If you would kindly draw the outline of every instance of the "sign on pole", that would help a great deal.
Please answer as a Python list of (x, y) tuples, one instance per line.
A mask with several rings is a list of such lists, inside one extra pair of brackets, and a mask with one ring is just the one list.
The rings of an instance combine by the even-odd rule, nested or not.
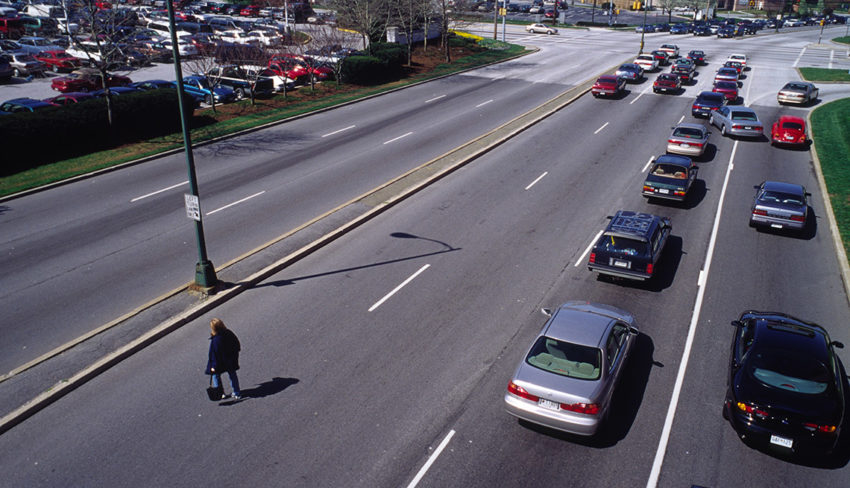
[(196, 221), (201, 221), (200, 209), (198, 196), (189, 194), (184, 194), (187, 217)]

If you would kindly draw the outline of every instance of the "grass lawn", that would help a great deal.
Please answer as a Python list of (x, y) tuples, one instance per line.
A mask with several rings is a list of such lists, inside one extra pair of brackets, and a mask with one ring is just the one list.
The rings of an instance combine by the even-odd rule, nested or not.
[(841, 237), (846, 253), (850, 254), (850, 165), (847, 158), (850, 153), (850, 109), (850, 97), (829, 103), (814, 110), (811, 117), (811, 132), (820, 162)]
[(832, 38), (833, 41), (841, 43), (850, 44), (850, 36), (844, 36), (842, 37)]
[(803, 67), (805, 68), (798, 68), (804, 80), (812, 82), (850, 82), (850, 74), (848, 71), (841, 69), (813, 68)]
[[(308, 85), (288, 93), (285, 99), (281, 94), (268, 99), (258, 99), (254, 106), (247, 100), (236, 103), (216, 106), (216, 112), (209, 108), (196, 111), (190, 137), (194, 144), (288, 118), (341, 104), (441, 76), (514, 57), (526, 52), (524, 47), (517, 45), (504, 45), (505, 49), (485, 49), (471, 43), (452, 47), (452, 63), (443, 63), (443, 55), (438, 47), (432, 46), (428, 52), (415, 52), (412, 65), (407, 71), (407, 76), (398, 81), (378, 86), (366, 87), (328, 82), (317, 84), (314, 91)], [(165, 136), (42, 166), (20, 173), (0, 178), (0, 197), (157, 154), (183, 146), (182, 132)]]

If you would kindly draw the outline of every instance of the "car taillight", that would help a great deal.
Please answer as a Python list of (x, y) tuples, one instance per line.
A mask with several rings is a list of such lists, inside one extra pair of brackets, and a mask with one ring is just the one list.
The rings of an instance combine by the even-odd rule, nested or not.
[(762, 419), (768, 418), (768, 413), (765, 411), (753, 406), (746, 404), (742, 402), (737, 402), (738, 409), (748, 414), (757, 416)]
[(813, 423), (804, 423), (803, 426), (806, 429), (813, 432), (816, 431), (824, 433), (834, 433), (837, 428), (835, 425), (821, 425)]
[(744, 127), (743, 125), (737, 124), (733, 124), (732, 128), (735, 129), (743, 129)]
[(536, 402), (539, 401), (539, 397), (531, 394), (526, 390), (513, 382), (510, 382), (508, 386), (508, 392), (525, 399)]
[(800, 222), (804, 222), (805, 220), (805, 218), (803, 216), (799, 215), (793, 215), (789, 218), (793, 221)]
[(679, 142), (673, 139), (668, 139), (667, 143), (677, 143)]
[(561, 403), (560, 406), (563, 410), (566, 410), (590, 415), (594, 415), (598, 414), (599, 410), (599, 406), (596, 404), (589, 404), (583, 403), (567, 404)]
[(702, 147), (703, 145), (703, 143), (699, 142), (690, 142), (690, 141), (686, 143), (688, 144), (695, 147)]
[(752, 213), (755, 215), (766, 216), (767, 214), (768, 213), (764, 210), (758, 209), (754, 209)]
[(686, 194), (686, 192), (682, 190), (675, 190), (674, 193), (675, 196), (685, 196)]
[(591, 252), (589, 258), (589, 263), (595, 263), (596, 261), (596, 257), (595, 253)]
[(654, 192), (654, 188), (652, 186), (644, 185), (643, 187), (643, 191), (646, 192)]
[(648, 263), (650, 264), (647, 264), (645, 272), (650, 275), (652, 274), (654, 269), (654, 265), (652, 263)]

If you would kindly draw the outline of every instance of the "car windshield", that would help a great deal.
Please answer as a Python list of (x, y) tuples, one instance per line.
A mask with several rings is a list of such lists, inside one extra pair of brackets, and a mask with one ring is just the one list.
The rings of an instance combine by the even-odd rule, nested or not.
[(754, 113), (750, 112), (733, 111), (730, 115), (730, 120), (757, 121), (757, 117)]
[(750, 365), (749, 372), (756, 379), (767, 386), (803, 394), (815, 395), (825, 392), (829, 384), (830, 374), (826, 366), (818, 360), (809, 357), (805, 357), (794, 351), (770, 348), (770, 349), (754, 351), (754, 356)]
[(760, 199), (761, 201), (768, 202), (802, 205), (803, 201), (801, 197), (797, 195), (780, 192), (772, 191), (765, 191), (762, 195)]
[(692, 139), (703, 139), (703, 133), (700, 129), (688, 127), (678, 127), (674, 130), (673, 135), (675, 137), (687, 138)]
[(803, 130), (803, 126), (801, 123), (795, 122), (785, 122), (782, 124), (782, 128), (786, 129), (795, 130)]
[(600, 378), (601, 366), (601, 351), (597, 348), (575, 344), (543, 336), (536, 341), (525, 361), (530, 365), (545, 371), (568, 377), (586, 380), (595, 380)]
[(685, 169), (682, 166), (659, 163), (654, 166), (651, 171), (651, 174), (668, 178), (685, 179), (687, 176)]
[(631, 256), (639, 256), (648, 254), (648, 250), (647, 243), (639, 240), (625, 237), (606, 234), (602, 236), (599, 245), (600, 249), (609, 253)]

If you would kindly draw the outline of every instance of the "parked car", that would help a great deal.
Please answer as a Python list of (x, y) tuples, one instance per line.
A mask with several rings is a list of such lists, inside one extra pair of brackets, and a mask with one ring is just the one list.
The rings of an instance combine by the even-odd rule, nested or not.
[[(64, 93), (73, 91), (78, 92), (87, 92), (103, 88), (103, 79), (99, 70), (92, 68), (80, 68), (73, 71), (66, 76), (55, 78), (52, 80), (51, 89)], [(107, 86), (124, 86), (133, 83), (131, 79), (125, 76), (113, 74), (108, 74), (106, 80)]]
[(47, 65), (44, 63), (36, 59), (33, 55), (26, 53), (16, 53), (14, 52), (6, 54), (14, 71), (14, 76), (18, 77), (27, 76), (42, 76), (47, 69)]
[(808, 208), (807, 197), (810, 196), (802, 185), (775, 181), (765, 181), (759, 185), (755, 186), (756, 192), (752, 206), (749, 223), (751, 227), (767, 228), (780, 230), (787, 229), (799, 231), (804, 230), (808, 216)]
[(4, 54), (0, 54), (0, 79), (4, 82), (9, 82), (14, 74), (14, 69), (11, 64), (11, 59), (8, 55)]
[(655, 159), (644, 180), (641, 194), (648, 199), (657, 198), (678, 201), (685, 201), (688, 197), (689, 192), (697, 177), (698, 169), (689, 156), (666, 154)]
[(596, 434), (607, 417), (617, 383), (627, 368), (627, 362), (639, 335), (635, 319), (630, 313), (608, 305), (576, 301), (565, 303), (553, 312), (547, 309), (542, 310), (549, 318), (516, 369), (509, 383), (504, 397), (505, 407), (508, 413), (523, 420), (573, 434), (591, 436)]
[(0, 115), (5, 115), (15, 113), (28, 113), (50, 108), (56, 107), (56, 105), (40, 100), (29, 98), (18, 98), (14, 99), (8, 100), (0, 104)]
[(87, 100), (94, 98), (91, 93), (81, 92), (69, 92), (45, 99), (42, 101), (58, 106), (75, 104)]
[(43, 37), (33, 36), (24, 36), (16, 40), (23, 51), (34, 55), (44, 51), (56, 50), (60, 50), (63, 48)]
[(41, 53), (34, 55), (36, 59), (44, 63), (54, 72), (70, 72), (83, 66), (83, 60), (72, 56), (68, 54), (63, 50), (50, 50), (48, 51), (42, 51)]
[(683, 23), (676, 23), (671, 26), (670, 30), (670, 34), (685, 34), (689, 33), (689, 29), (687, 25)]
[(726, 99), (728, 103), (732, 104), (737, 102), (739, 97), (739, 88), (736, 82), (730, 81), (716, 81), (713, 86), (712, 92), (723, 94)]
[(804, 321), (783, 313), (771, 312), (745, 311), (732, 324), (735, 328), (731, 347), (723, 414), (742, 440), (750, 444), (773, 449), (789, 454), (820, 456), (833, 451), (837, 446), (846, 412), (845, 395), (846, 371), (835, 350), (844, 347), (842, 343), (831, 340), (826, 329), (814, 323)]
[(553, 27), (544, 24), (536, 23), (526, 26), (526, 31), (530, 33), (541, 33), (549, 35), (557, 34), (559, 30)]
[(761, 138), (764, 134), (763, 123), (759, 120), (755, 111), (748, 107), (734, 107), (724, 106), (712, 112), (709, 117), (709, 123), (719, 128), (723, 136), (731, 136), (757, 138)]
[(681, 89), (681, 80), (679, 76), (673, 73), (660, 73), (657, 77), (653, 84), (653, 92), (656, 93), (663, 92), (667, 93), (669, 92), (678, 93)]
[(617, 96), (623, 93), (626, 87), (626, 79), (615, 75), (601, 75), (592, 86), (591, 92), (594, 97), (607, 96)]
[[(142, 90), (135, 87), (129, 86), (117, 86), (109, 88), (109, 92), (110, 96), (119, 96), (128, 94), (141, 92)], [(100, 89), (91, 92), (92, 96), (102, 98), (107, 96), (107, 91), (104, 89)]]
[(688, 123), (682, 123), (673, 127), (671, 135), (668, 139), (666, 152), (694, 157), (702, 156), (707, 148), (710, 135), (708, 128), (702, 124)]
[(783, 115), (772, 125), (771, 136), (771, 144), (776, 145), (807, 145), (809, 141), (806, 130), (806, 123), (803, 118), (795, 116)]
[(630, 82), (638, 82), (643, 78), (643, 74), (644, 70), (640, 65), (633, 63), (628, 63), (620, 66), (615, 72), (615, 76), (621, 77), (625, 79)]
[(591, 250), (588, 262), (588, 270), (602, 274), (622, 278), (637, 280), (648, 280), (652, 278), (658, 261), (669, 238), (672, 227), (669, 218), (643, 213), (621, 210), (613, 216), (604, 231)]
[(785, 84), (781, 90), (777, 93), (777, 100), (779, 104), (799, 104), (799, 105), (812, 103), (818, 99), (819, 89), (811, 82), (793, 81)]
[(732, 38), (736, 35), (736, 30), (734, 26), (723, 26), (717, 30), (716, 34), (718, 38)]
[(258, 76), (271, 79), (273, 83), (274, 91), (278, 92), (282, 92), (285, 90), (291, 90), (295, 88), (295, 80), (277, 74), (267, 67), (256, 65), (241, 65), (241, 68), (245, 70), (249, 77), (253, 78)]
[(212, 68), (207, 74), (207, 79), (217, 80), (218, 85), (230, 87), (235, 93), (237, 100), (250, 96), (253, 84), (253, 91), (255, 96), (266, 96), (271, 95), (274, 90), (273, 81), (269, 78), (263, 77), (251, 78), (250, 73), (238, 65), (225, 65)]
[(725, 105), (726, 99), (722, 94), (714, 93), (715, 92), (702, 91), (696, 98), (692, 105), (691, 112), (693, 117), (709, 117), (712, 113)]
[(236, 101), (236, 94), (231, 88), (224, 86), (218, 86), (212, 87), (209, 81), (205, 76), (188, 76), (183, 79), (184, 90), (189, 93), (202, 99), (207, 105), (211, 104), (213, 100), (217, 103), (227, 103)]

